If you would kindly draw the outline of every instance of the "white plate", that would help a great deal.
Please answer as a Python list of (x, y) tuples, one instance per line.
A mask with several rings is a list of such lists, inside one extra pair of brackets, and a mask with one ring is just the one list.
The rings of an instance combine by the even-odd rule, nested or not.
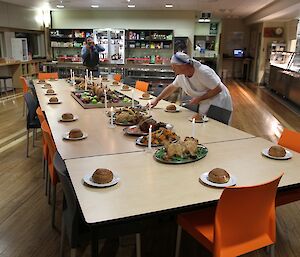
[[(208, 120), (210, 119), (206, 116), (204, 116), (202, 120), (195, 120), (195, 123), (202, 123), (210, 121)], [(188, 118), (190, 119), (188, 120), (192, 122), (194, 120), (192, 118)]]
[(48, 104), (61, 104), (63, 102), (59, 101), (57, 102), (48, 102)]
[(123, 89), (122, 87), (121, 91), (131, 91), (133, 89), (128, 88), (130, 89)]
[(144, 100), (150, 100), (154, 98), (152, 97), (147, 98), (139, 97), (139, 98), (139, 99)]
[(275, 157), (268, 154), (269, 148), (265, 148), (267, 149), (263, 149), (262, 152), (263, 155), (269, 158), (279, 160), (286, 160), (292, 158), (293, 154), (290, 151), (286, 150), (286, 155), (283, 157)]
[(112, 186), (116, 184), (120, 181), (120, 178), (114, 174), (113, 176), (113, 180), (111, 182), (104, 184), (99, 184), (92, 181), (92, 176), (88, 174), (83, 177), (83, 181), (87, 184), (91, 186), (101, 188), (108, 187)]
[(79, 138), (70, 138), (69, 136), (69, 132), (68, 132), (63, 135), (63, 139), (72, 141), (76, 141), (81, 140), (87, 138), (88, 134), (83, 132), (83, 136)]
[(45, 93), (45, 95), (57, 95), (57, 93)]
[(67, 119), (69, 120), (64, 119), (63, 120), (60, 116), (59, 121), (64, 122), (70, 122), (75, 121), (79, 118), (78, 117), (77, 115), (73, 115), (73, 119)]
[(165, 112), (174, 113), (180, 112), (182, 110), (178, 108), (175, 110), (170, 110), (164, 109)]
[(52, 86), (45, 86), (47, 87), (43, 86), (42, 89), (52, 89)]
[(230, 174), (230, 178), (228, 182), (226, 183), (221, 184), (212, 182), (208, 180), (208, 173), (210, 172), (206, 172), (202, 174), (201, 175), (199, 179), (201, 181), (206, 184), (214, 187), (223, 188), (236, 185), (236, 181), (237, 181), (235, 177), (231, 175)]

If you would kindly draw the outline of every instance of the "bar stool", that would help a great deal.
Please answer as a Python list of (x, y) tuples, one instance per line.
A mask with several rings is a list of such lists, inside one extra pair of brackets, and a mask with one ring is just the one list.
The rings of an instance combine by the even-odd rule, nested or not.
[[(4, 80), (3, 81), (4, 87), (4, 91), (3, 91), (2, 87), (2, 83), (0, 83), (0, 91), (2, 97), (2, 92), (4, 92), (6, 93), (6, 97), (8, 95), (7, 80), (10, 79), (12, 80), (12, 76), (0, 76), (0, 81)], [(15, 90), (13, 86), (12, 89), (14, 93), (15, 96)]]

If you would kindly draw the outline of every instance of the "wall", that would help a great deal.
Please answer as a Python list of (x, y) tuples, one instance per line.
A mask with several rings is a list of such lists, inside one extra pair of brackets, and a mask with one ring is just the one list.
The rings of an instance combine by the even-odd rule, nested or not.
[(291, 49), (292, 45), (291, 43), (292, 40), (296, 40), (297, 36), (297, 30), (298, 20), (296, 19), (290, 21), (285, 23), (285, 32), (286, 30), (285, 37), (285, 41), (287, 44), (287, 50), (290, 51), (294, 51), (294, 49)]
[(136, 29), (169, 29), (174, 30), (174, 36), (186, 36), (190, 38), (191, 42), (193, 42), (194, 31), (195, 27), (195, 12), (191, 11), (156, 11), (152, 12), (142, 11), (85, 11), (80, 11), (58, 10), (52, 12), (52, 28), (64, 28), (68, 29), (77, 28), (113, 28)]
[(0, 27), (5, 28), (13, 28), (31, 30), (41, 30), (41, 25), (36, 22), (35, 18), (36, 14), (36, 10), (23, 7), (16, 5), (0, 2)]

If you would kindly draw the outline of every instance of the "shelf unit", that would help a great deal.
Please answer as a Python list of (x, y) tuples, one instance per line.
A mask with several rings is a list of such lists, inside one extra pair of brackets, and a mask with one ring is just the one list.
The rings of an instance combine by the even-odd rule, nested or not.
[(50, 45), (52, 49), (52, 55), (54, 60), (56, 60), (60, 57), (71, 56), (79, 56), (81, 51), (81, 48), (86, 37), (92, 35), (93, 31), (92, 29), (50, 29)]
[(126, 41), (126, 45), (127, 61), (131, 62), (157, 64), (168, 63), (172, 55), (174, 47), (174, 39), (173, 30), (135, 30), (131, 29), (127, 31)]

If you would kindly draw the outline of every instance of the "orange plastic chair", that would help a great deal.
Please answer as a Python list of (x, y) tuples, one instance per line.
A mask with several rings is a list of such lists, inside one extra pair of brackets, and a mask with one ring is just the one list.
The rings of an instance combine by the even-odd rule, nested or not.
[(280, 138), (279, 137), (278, 145), (280, 145), (289, 149), (297, 152), (300, 153), (300, 133), (296, 131), (294, 131), (284, 128), (284, 129)]
[[(28, 84), (26, 80), (23, 76), (20, 76), (20, 80), (22, 85), (23, 93), (24, 94), (28, 92), (29, 91), (29, 87)], [(23, 111), (23, 116), (25, 116), (26, 110), (26, 104), (24, 100)]]
[[(300, 133), (295, 131), (294, 131), (284, 128), (284, 129), (280, 138), (279, 137), (278, 145), (280, 145), (289, 149), (297, 152), (300, 153)], [(291, 190), (285, 191), (280, 191), (277, 193), (276, 200), (276, 206), (280, 206), (283, 205), (300, 200), (300, 188), (296, 188)]]
[(122, 77), (121, 74), (120, 74), (116, 73), (118, 74), (114, 74), (113, 79), (116, 81), (120, 82)]
[(58, 73), (56, 72), (52, 73), (38, 73), (38, 78), (39, 80), (52, 79), (58, 79)]
[(141, 91), (146, 92), (148, 91), (149, 84), (148, 82), (140, 81), (136, 81), (135, 88)]
[(49, 183), (48, 187), (49, 187), (48, 197), (48, 201), (50, 204), (51, 187), (51, 185), (53, 189), (52, 192), (52, 219), (51, 223), (53, 228), (55, 227), (55, 221), (56, 191), (56, 186), (58, 182), (58, 177), (53, 165), (54, 155), (56, 151), (56, 147), (48, 124), (45, 119), (45, 121), (41, 124), (41, 127), (45, 140), (48, 150), (48, 156), (47, 160), (48, 164)]
[[(42, 134), (43, 153), (43, 176), (47, 178), (46, 176), (46, 166), (48, 158), (48, 150), (45, 137), (43, 133)], [(39, 119), (41, 125), (44, 121), (46, 121), (45, 115), (44, 114), (40, 107), (38, 107), (36, 111), (37, 115)], [(47, 192), (47, 179), (46, 180), (46, 194)]]
[(192, 236), (212, 253), (214, 257), (232, 257), (241, 255), (267, 246), (271, 246), (271, 254), (274, 254), (274, 244), (276, 240), (275, 203), (275, 198), (278, 184), (283, 174), (271, 182), (264, 184), (246, 187), (231, 187), (225, 188), (218, 203), (216, 208), (208, 208), (198, 211), (183, 214), (178, 216), (178, 228), (176, 250), (176, 257), (179, 257), (181, 230), (182, 229)]

